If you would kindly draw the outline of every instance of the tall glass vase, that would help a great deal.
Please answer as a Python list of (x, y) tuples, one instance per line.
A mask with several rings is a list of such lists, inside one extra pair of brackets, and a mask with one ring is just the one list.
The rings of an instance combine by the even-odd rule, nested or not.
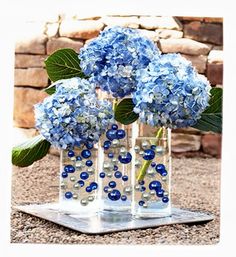
[[(145, 218), (165, 217), (171, 215), (170, 183), (171, 175), (171, 130), (164, 128), (152, 128), (146, 125), (137, 125), (134, 131), (135, 143), (134, 149), (135, 153), (135, 177), (133, 183), (134, 183), (133, 204), (133, 213), (136, 217)], [(137, 126), (141, 126), (138, 129)]]
[(97, 159), (98, 149), (97, 145), (93, 146), (94, 145), (87, 144), (87, 146), (82, 148), (76, 148), (72, 150), (62, 150), (60, 160), (60, 199), (59, 197), (60, 209), (68, 212), (73, 213), (80, 215), (88, 215), (92, 214), (98, 210), (98, 204), (97, 200), (98, 196), (98, 192)]

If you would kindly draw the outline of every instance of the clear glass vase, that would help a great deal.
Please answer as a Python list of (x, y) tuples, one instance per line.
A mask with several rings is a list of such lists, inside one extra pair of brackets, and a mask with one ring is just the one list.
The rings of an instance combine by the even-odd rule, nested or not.
[(62, 210), (70, 213), (74, 213), (80, 215), (84, 215), (88, 216), (93, 213), (98, 211), (98, 173), (97, 175), (98, 166), (97, 157), (98, 153), (98, 149), (97, 145), (94, 146), (87, 143), (87, 147), (81, 148), (76, 148), (72, 150), (62, 150), (60, 160), (60, 192), (59, 205)]

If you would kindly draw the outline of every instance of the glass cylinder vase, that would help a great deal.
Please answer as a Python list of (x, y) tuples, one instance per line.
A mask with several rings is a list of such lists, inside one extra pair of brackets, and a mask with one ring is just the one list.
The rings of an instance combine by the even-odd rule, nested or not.
[(98, 195), (98, 178), (97, 169), (98, 165), (97, 161), (98, 149), (97, 145), (87, 144), (86, 147), (80, 148), (76, 148), (72, 150), (61, 150), (60, 163), (60, 194), (59, 203), (60, 209), (67, 212), (72, 213), (79, 215), (84, 215), (88, 216), (93, 214), (98, 211), (98, 205), (97, 201)]
[(153, 128), (149, 126), (141, 124), (136, 124), (136, 129), (134, 130), (135, 144), (134, 148), (135, 154), (135, 175), (133, 183), (134, 183), (133, 204), (133, 214), (139, 218), (153, 218), (171, 216), (171, 202), (170, 195), (171, 185), (170, 187), (171, 177), (171, 130), (164, 128)]

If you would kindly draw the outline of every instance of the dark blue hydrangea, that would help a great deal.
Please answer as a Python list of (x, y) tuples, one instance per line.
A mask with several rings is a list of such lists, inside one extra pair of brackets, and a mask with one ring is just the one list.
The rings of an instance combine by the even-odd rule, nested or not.
[(198, 74), (189, 61), (188, 61), (179, 54), (164, 54), (164, 55), (157, 57), (150, 63), (146, 69), (139, 70), (137, 73), (137, 79), (138, 83), (137, 87), (137, 91), (133, 93), (133, 101), (135, 105), (134, 111), (139, 114), (141, 122), (154, 126), (162, 126), (172, 128), (186, 127), (194, 125), (201, 116), (201, 113), (207, 108), (210, 95), (210, 84), (204, 76)]
[(123, 97), (135, 91), (136, 87), (135, 75), (137, 70), (144, 68), (148, 65), (155, 55), (159, 55), (160, 53), (156, 45), (150, 40), (139, 33), (138, 30), (128, 28), (116, 27), (108, 28), (101, 32), (99, 36), (81, 49), (79, 57), (81, 61), (80, 64), (82, 69), (85, 74), (91, 76), (91, 78), (96, 84), (100, 85), (101, 89), (110, 93), (115, 97)]
[(95, 86), (85, 79), (75, 78), (62, 80), (55, 83), (56, 87), (56, 92), (52, 95), (45, 98), (43, 102), (35, 105), (35, 111), (36, 127), (43, 136), (54, 146), (63, 149), (70, 149), (76, 146), (80, 146), (89, 142), (95, 143), (98, 142), (99, 138), (114, 121), (113, 118), (112, 106), (110, 102), (106, 100), (98, 100), (95, 93)]

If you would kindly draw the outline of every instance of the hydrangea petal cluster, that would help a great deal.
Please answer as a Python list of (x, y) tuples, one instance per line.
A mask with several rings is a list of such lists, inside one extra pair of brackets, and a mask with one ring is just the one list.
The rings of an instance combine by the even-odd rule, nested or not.
[(156, 45), (151, 40), (139, 34), (138, 30), (128, 28), (116, 27), (112, 27), (102, 31), (98, 37), (80, 50), (80, 56), (79, 54), (81, 68), (86, 75), (92, 76), (92, 80), (101, 87), (101, 89), (110, 93), (115, 97), (119, 97), (121, 98), (135, 91), (136, 87), (135, 75), (137, 70), (140, 69), (145, 68), (155, 56), (160, 54), (160, 53)]
[(137, 78), (139, 82), (137, 86), (137, 91), (133, 93), (133, 101), (135, 105), (134, 112), (139, 113), (140, 121), (153, 126), (162, 126), (172, 128), (176, 128), (192, 126), (196, 123), (207, 106), (210, 96), (210, 84), (204, 76), (198, 74), (189, 61), (188, 61), (179, 54), (165, 54), (150, 63), (146, 69), (140, 70), (137, 74)]
[(105, 100), (98, 100), (95, 93), (95, 87), (88, 80), (77, 78), (61, 80), (55, 83), (56, 87), (56, 92), (52, 95), (44, 99), (43, 102), (35, 105), (35, 111), (36, 127), (43, 136), (54, 146), (63, 149), (70, 149), (76, 146), (81, 146), (89, 142), (96, 143), (107, 128), (113, 121), (113, 115), (111, 103)]

